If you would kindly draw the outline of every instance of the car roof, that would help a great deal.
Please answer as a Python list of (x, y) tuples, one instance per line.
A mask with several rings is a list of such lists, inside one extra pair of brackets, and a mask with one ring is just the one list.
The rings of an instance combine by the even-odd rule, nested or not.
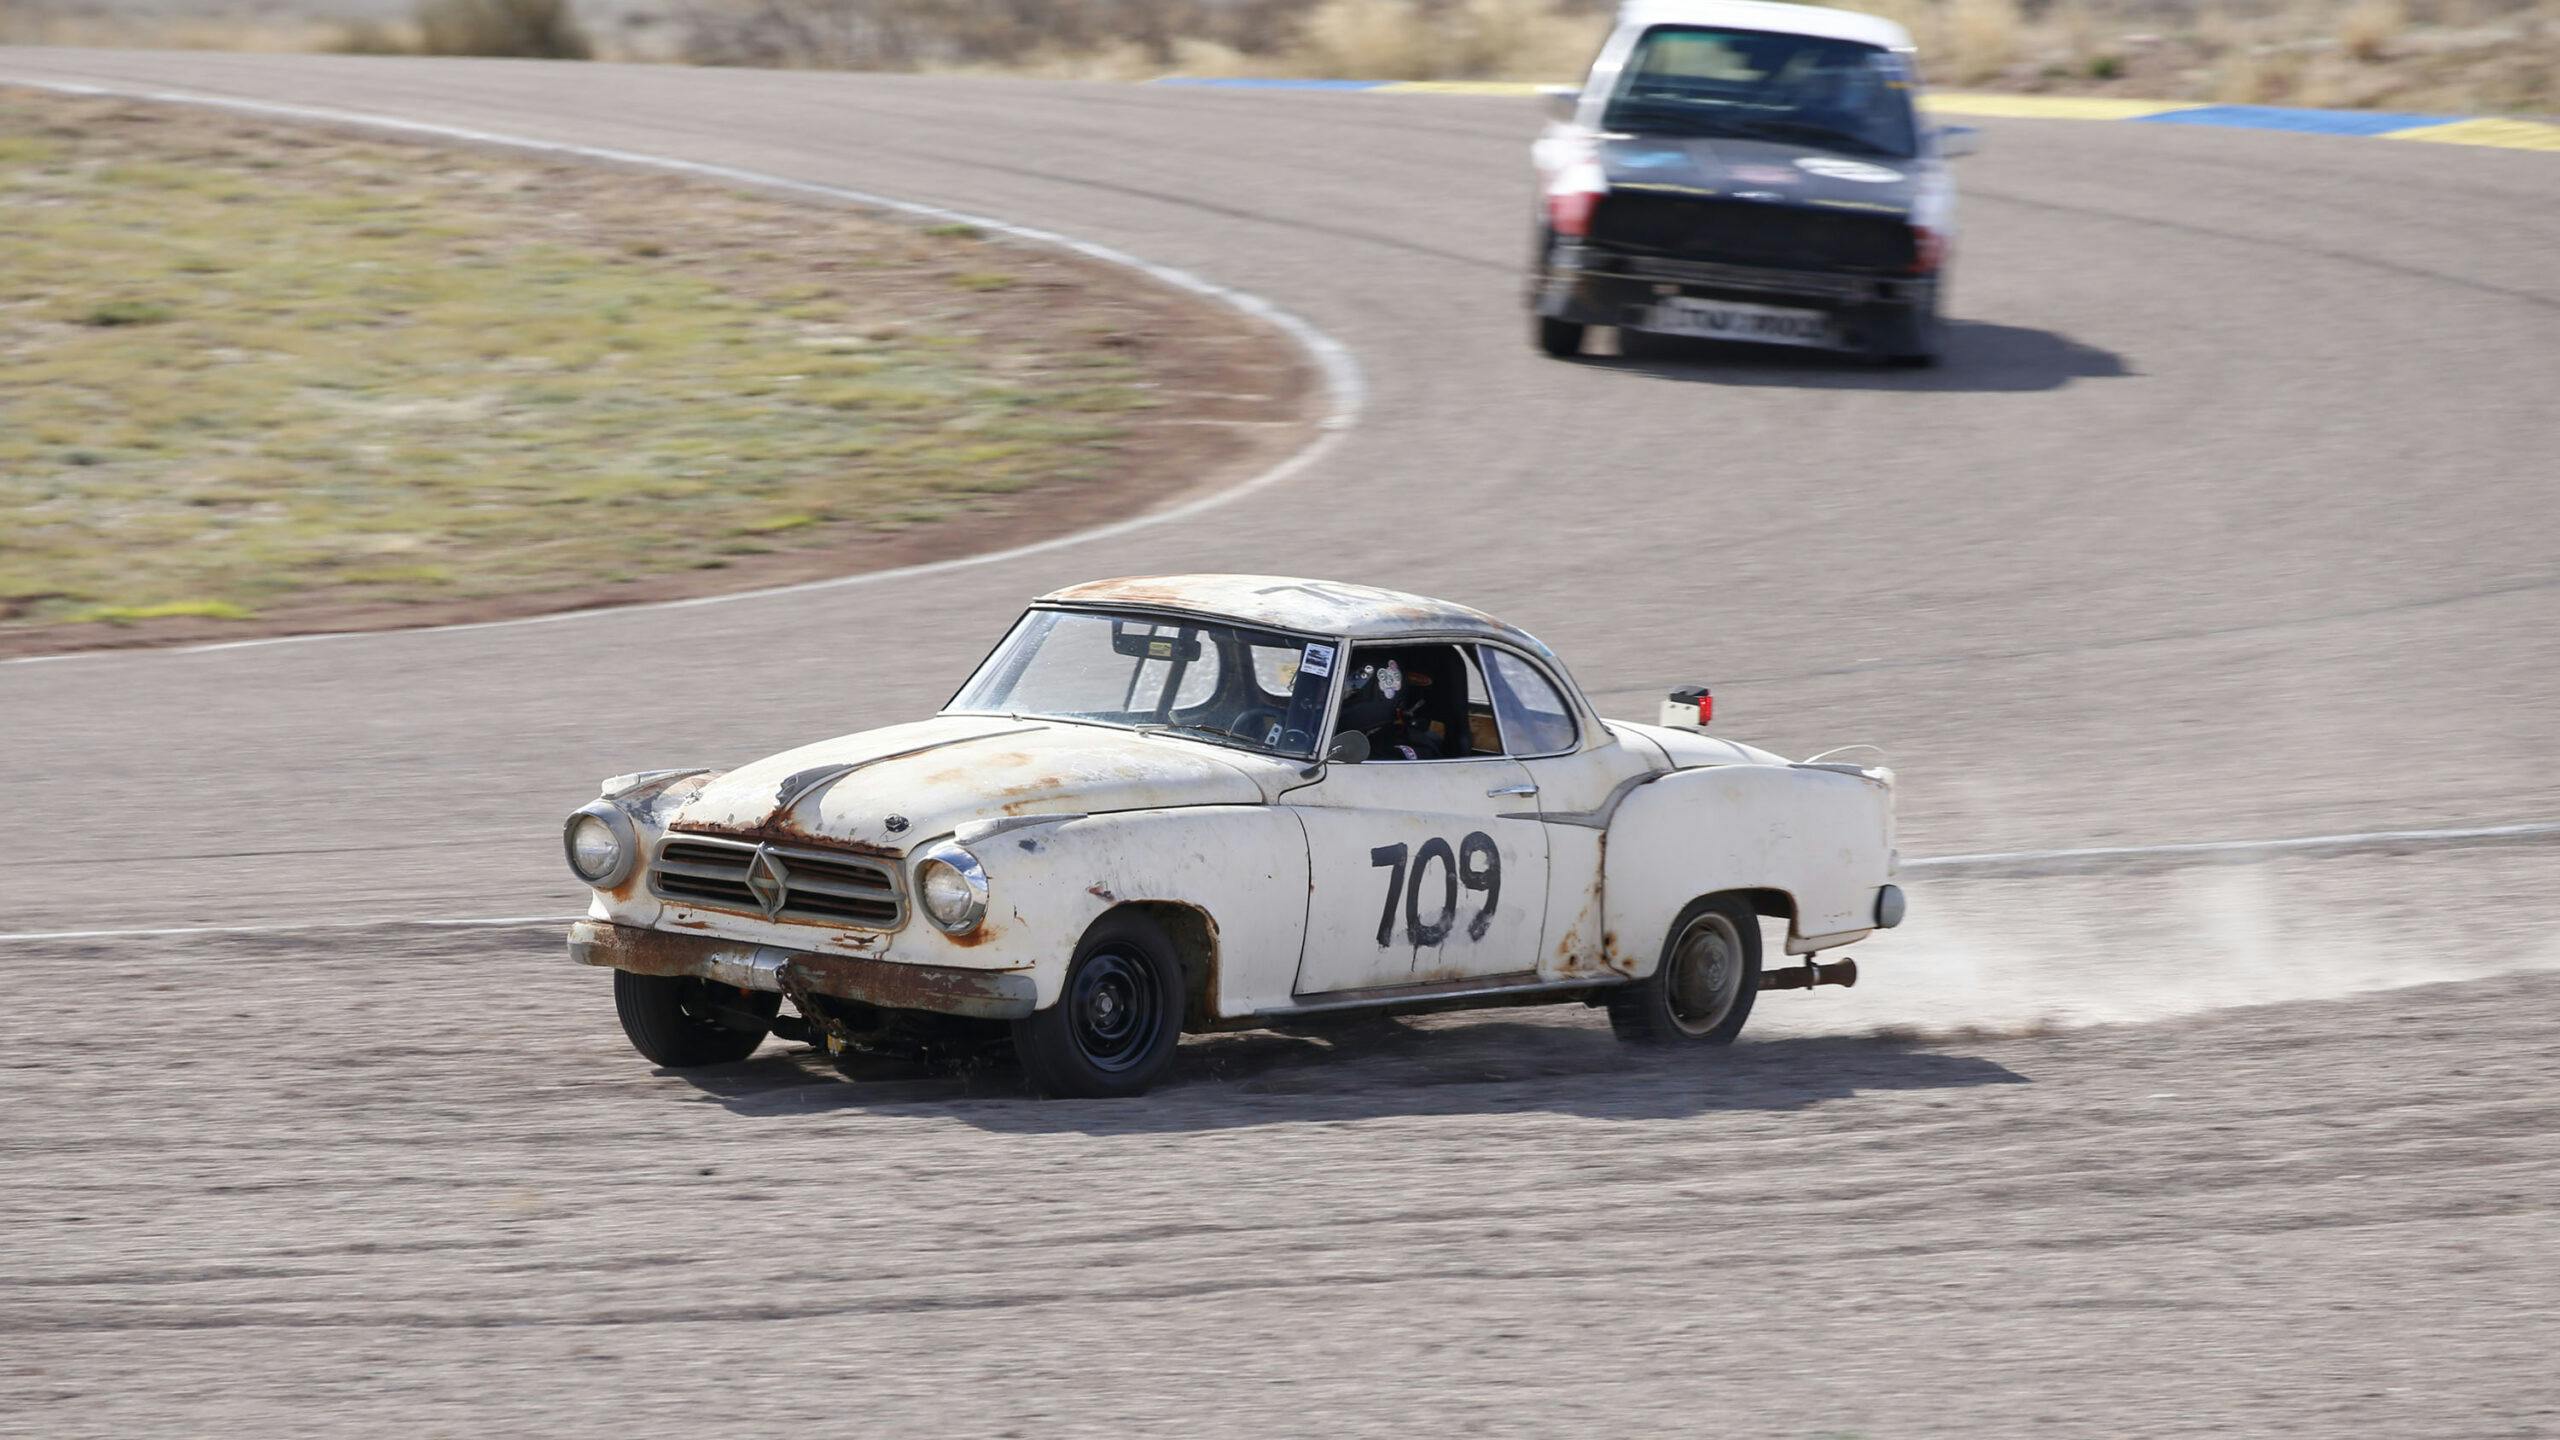
[(1424, 636), (1467, 636), (1503, 641), (1546, 656), (1547, 649), (1524, 631), (1468, 606), (1361, 584), (1291, 577), (1233, 574), (1190, 574), (1101, 580), (1065, 588), (1040, 597), (1036, 603), (1047, 606), (1127, 608), (1181, 612), (1318, 635), (1371, 641)]
[(1846, 10), (1761, 0), (1630, 0), (1619, 10), (1618, 26), (1696, 25), (1816, 36), (1853, 41), (1905, 52), (1913, 50), (1913, 42), (1904, 27), (1877, 16)]

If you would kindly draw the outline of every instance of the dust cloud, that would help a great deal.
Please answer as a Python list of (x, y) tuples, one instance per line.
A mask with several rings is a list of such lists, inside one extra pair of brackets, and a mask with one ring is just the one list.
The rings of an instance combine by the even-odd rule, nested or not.
[[(1754, 1036), (1869, 1033), (1887, 1035), (2020, 1034), (2087, 1025), (2152, 1022), (2237, 1007), (2319, 1001), (2416, 985), (2560, 968), (2560, 895), (2551, 884), (2552, 851), (2524, 849), (2207, 865), (2158, 873), (1984, 880), (1911, 877), (1911, 919), (1848, 950), (1862, 965), (1856, 988), (1764, 993), (1751, 1026)], [(1769, 963), (1782, 963), (1774, 931), (1768, 937)]]

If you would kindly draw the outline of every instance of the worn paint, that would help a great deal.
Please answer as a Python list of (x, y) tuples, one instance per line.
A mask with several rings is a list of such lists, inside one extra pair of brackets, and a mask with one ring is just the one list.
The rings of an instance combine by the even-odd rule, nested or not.
[[(1555, 674), (1583, 723), (1579, 747), (1558, 757), (1336, 766), (1311, 781), (1296, 762), (1103, 725), (958, 714), (823, 741), (725, 772), (675, 772), (620, 799), (650, 850), (670, 832), (862, 854), (888, 864), (911, 893), (913, 851), (959, 837), (986, 867), (994, 903), (989, 920), (952, 937), (919, 917), (891, 932), (657, 901), (639, 881), (596, 896), (595, 916), (655, 937), (631, 948), (631, 967), (673, 974), (715, 952), (726, 966), (781, 965), (805, 993), (897, 1007), (1054, 1002), (1079, 936), (1122, 906), (1153, 906), (1202, 966), (1187, 1018), (1201, 1028), (1292, 1010), (1299, 994), (1404, 993), (1395, 1004), (1570, 1000), (1649, 971), (1671, 913), (1707, 889), (1769, 888), (1801, 893), (1816, 939), (1868, 922), (1890, 849), (1891, 778), (1884, 772), (1806, 768), (1719, 738), (1598, 720), (1559, 665)], [(1078, 586), (1041, 602), (1210, 615), (1334, 638), (1480, 638), (1546, 656), (1535, 638), (1467, 608), (1364, 587), (1250, 576), (1176, 576)], [(1301, 961), (1336, 952), (1337, 930), (1364, 943), (1356, 974), (1301, 973)], [(1390, 905), (1373, 850), (1406, 845), (1406, 887)], [(1488, 843), (1499, 866), (1499, 909), (1485, 909)], [(1396, 934), (1377, 944), (1381, 911)]]
[(1148, 609), (1216, 617), (1246, 624), (1355, 641), (1389, 640), (1425, 635), (1494, 639), (1544, 652), (1527, 633), (1471, 607), (1375, 587), (1340, 582), (1257, 575), (1197, 574), (1129, 578), (1090, 582), (1045, 595), (1036, 603), (1046, 606)]
[(893, 1009), (1004, 1018), (1029, 1013), (1034, 988), (1028, 977), (1013, 971), (970, 970), (888, 961), (873, 957), (829, 955), (583, 920), (570, 928), (571, 954), (583, 962), (648, 975), (711, 978), (731, 982), (761, 976), (758, 985), (800, 998), (812, 993)]
[[(1068, 723), (1023, 723), (1004, 717), (949, 716), (918, 726), (899, 726), (821, 743), (729, 772), (671, 817), (673, 830), (812, 845), (893, 858), (969, 823), (993, 818), (1260, 802), (1296, 771), (1290, 762), (1145, 736), (1119, 728)], [(790, 777), (873, 754), (783, 812), (774, 807), (777, 790)], [(885, 823), (893, 814), (907, 823), (903, 832), (892, 832)]]

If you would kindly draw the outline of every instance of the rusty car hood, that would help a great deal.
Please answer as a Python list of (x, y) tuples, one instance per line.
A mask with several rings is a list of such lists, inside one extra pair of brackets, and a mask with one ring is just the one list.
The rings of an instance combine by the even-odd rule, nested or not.
[(900, 852), (970, 821), (1021, 815), (1106, 812), (1194, 805), (1263, 803), (1295, 773), (1294, 765), (1274, 757), (1108, 727), (1004, 716), (946, 716), (817, 742), (721, 774), (669, 816), (672, 830)]

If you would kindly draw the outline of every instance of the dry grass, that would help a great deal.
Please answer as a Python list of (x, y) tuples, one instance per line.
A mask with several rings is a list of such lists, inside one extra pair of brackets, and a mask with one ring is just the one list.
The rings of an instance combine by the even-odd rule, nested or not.
[(2399, 0), (2360, 0), (2339, 19), (2337, 38), (2346, 53), (2355, 60), (2369, 64), (2379, 63), (2387, 58), (2390, 48), (2410, 27), (2408, 8)]
[(320, 602), (380, 607), (459, 603), (723, 568), (785, 549), (818, 549), (993, 507), (1025, 489), (1103, 483), (1128, 461), (1128, 429), (1154, 401), (1155, 375), (1061, 263), (960, 232), (942, 234), (664, 179), (73, 100), (0, 94), (0, 508), (0, 637), (15, 627), (249, 619)]
[(420, 52), (441, 55), (563, 59), (590, 59), (594, 49), (566, 0), (419, 0), (414, 14)]
[[(1611, 0), (551, 0), (597, 7), (592, 46), (603, 57), (803, 68), (1001, 71), (1062, 78), (1133, 80), (1167, 73), (1435, 80), (1577, 78), (1609, 24)], [(2544, 114), (2560, 112), (2560, 0), (1843, 0), (1908, 25), (1933, 82), (2019, 92), (2380, 107), (2419, 111)], [(574, 40), (506, 38), (523, 27), (477, 19), (462, 26), (276, 20), (273, 11), (151, 20), (118, 7), (139, 0), (0, 0), (0, 38), (28, 42), (374, 51), (432, 49), (502, 53), (577, 53)], [(547, 0), (425, 0), (436, 11), (512, 10)], [(320, 9), (347, 0), (301, 0)]]

